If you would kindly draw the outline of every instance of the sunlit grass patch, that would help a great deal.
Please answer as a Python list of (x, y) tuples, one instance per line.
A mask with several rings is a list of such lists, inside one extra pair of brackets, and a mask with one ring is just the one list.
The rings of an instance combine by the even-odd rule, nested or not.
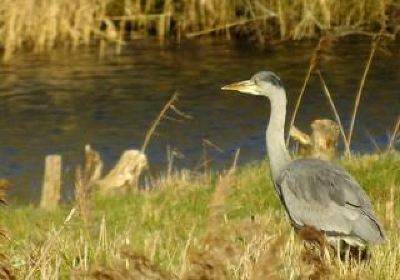
[(73, 277), (80, 279), (85, 276), (97, 279), (108, 276), (112, 279), (171, 279), (264, 279), (266, 274), (271, 279), (294, 279), (314, 277), (337, 279), (397, 279), (400, 272), (400, 247), (398, 218), (400, 214), (398, 206), (400, 158), (398, 154), (374, 156), (357, 156), (342, 162), (368, 192), (387, 233), (387, 241), (384, 245), (373, 247), (371, 263), (355, 264), (345, 264), (338, 262), (334, 256), (322, 257), (314, 252), (305, 250), (299, 236), (292, 230), (275, 194), (269, 177), (267, 162), (258, 162), (239, 168), (233, 173), (217, 174), (203, 178), (198, 174), (184, 175), (178, 173), (154, 181), (153, 189), (136, 191), (128, 195), (105, 196), (95, 195), (93, 199), (93, 214), (87, 233), (77, 211), (67, 204), (54, 212), (47, 212), (32, 206), (12, 205), (2, 212), (0, 223), (7, 228), (12, 238), (10, 242), (2, 245), (2, 250), (8, 257), (19, 279), (55, 279)]

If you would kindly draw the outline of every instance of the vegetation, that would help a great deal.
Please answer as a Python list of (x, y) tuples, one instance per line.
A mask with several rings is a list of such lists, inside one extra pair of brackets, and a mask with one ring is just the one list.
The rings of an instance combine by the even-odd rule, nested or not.
[[(238, 169), (234, 168), (224, 174), (201, 174), (184, 171), (169, 172), (166, 177), (155, 179), (151, 190), (137, 190), (129, 195), (108, 197), (92, 194), (80, 172), (75, 187), (75, 204), (67, 204), (51, 213), (32, 206), (14, 205), (2, 209), (0, 234), (2, 238), (0, 260), (0, 278), (19, 279), (221, 279), (373, 279), (400, 279), (400, 223), (400, 155), (397, 151), (378, 155), (356, 156), (341, 161), (368, 192), (387, 232), (387, 243), (373, 249), (370, 262), (349, 264), (338, 260), (332, 253), (320, 248), (305, 248), (301, 239), (308, 239), (313, 233), (295, 234), (284, 217), (284, 212), (274, 193), (265, 162), (260, 162)], [(379, 1), (289, 0), (272, 1), (268, 0), (82, 0), (0, 0), (0, 47), (7, 62), (20, 50), (47, 51), (57, 47), (76, 48), (81, 45), (98, 44), (103, 52), (106, 41), (117, 45), (117, 52), (127, 39), (155, 35), (162, 43), (167, 37), (178, 41), (184, 36), (189, 38), (204, 35), (217, 35), (247, 39), (262, 45), (280, 40), (309, 38), (328, 33), (337, 35), (382, 33), (394, 37), (399, 32), (400, 1), (396, 0)], [(310, 74), (316, 69), (318, 53), (323, 42), (330, 41), (321, 39), (310, 61), (310, 67), (292, 119), (292, 125)], [(359, 100), (376, 46), (373, 44), (356, 99), (352, 120), (354, 125)], [(163, 113), (175, 101), (175, 94), (154, 123), (142, 148), (143, 152)], [(352, 130), (346, 135), (341, 127), (344, 144), (349, 153)], [(394, 143), (400, 123), (399, 118), (389, 145)], [(4, 203), (5, 187), (0, 183), (0, 203)], [(318, 71), (326, 95), (330, 98), (330, 93), (321, 75)]]
[(395, 36), (399, 32), (400, 12), (400, 4), (398, 0), (378, 1), (364, 0), (339, 1), (329, 0), (282, 0), (278, 1), (264, 0), (136, 0), (61, 0), (53, 1), (31, 0), (0, 0), (0, 46), (3, 50), (4, 60), (10, 60), (15, 53), (23, 48), (39, 52), (49, 50), (57, 46), (65, 46), (73, 48), (79, 45), (89, 45), (94, 39), (102, 41), (101, 50), (106, 41), (116, 43), (118, 51), (126, 38), (130, 37), (134, 38), (157, 34), (161, 42), (170, 37), (179, 41), (182, 36), (192, 37), (208, 34), (243, 37), (262, 45), (273, 40), (299, 39), (314, 37), (320, 34), (333, 32), (338, 35), (357, 34), (367, 34), (371, 32), (382, 31)]
[(293, 231), (284, 217), (284, 213), (273, 191), (265, 162), (256, 163), (219, 175), (209, 176), (182, 171), (156, 180), (153, 189), (137, 191), (129, 195), (109, 197), (93, 196), (83, 211), (79, 211), (83, 202), (78, 201), (76, 206), (67, 204), (61, 209), (48, 213), (31, 206), (10, 206), (3, 210), (0, 221), (8, 230), (11, 241), (3, 241), (2, 251), (9, 259), (8, 269), (19, 279), (83, 279), (171, 279), (345, 279), (400, 279), (400, 242), (398, 233), (400, 212), (400, 154), (393, 152), (380, 155), (357, 156), (341, 161), (364, 187), (370, 195), (376, 210), (387, 232), (387, 241), (384, 245), (373, 248), (371, 262), (346, 264), (315, 249), (303, 247), (301, 239)]

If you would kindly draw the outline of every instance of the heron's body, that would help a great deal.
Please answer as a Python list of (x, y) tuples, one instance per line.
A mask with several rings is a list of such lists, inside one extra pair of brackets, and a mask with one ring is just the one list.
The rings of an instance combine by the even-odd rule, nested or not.
[(255, 95), (261, 95), (269, 98), (271, 105), (271, 112), (266, 135), (266, 142), (270, 165), (271, 173), (275, 189), (288, 215), (293, 226), (298, 229), (306, 226), (315, 228), (323, 232), (332, 240), (342, 239), (351, 245), (363, 246), (368, 244), (384, 242), (384, 235), (383, 230), (374, 214), (369, 198), (354, 178), (341, 167), (322, 160), (312, 159), (306, 159), (292, 160), (287, 150), (284, 139), (284, 131), (286, 111), (286, 96), (285, 91), (278, 77), (271, 72), (264, 71), (256, 74), (249, 80), (226, 86), (222, 89), (234, 90)]
[(281, 193), (280, 198), (283, 203), (292, 223), (295, 228), (300, 228), (306, 225), (315, 227), (323, 232), (333, 240), (337, 238), (347, 240), (345, 241), (351, 245), (363, 246), (367, 243), (378, 243), (382, 242), (384, 238), (383, 232), (373, 212), (372, 207), (367, 195), (359, 185), (343, 168), (318, 159), (300, 159), (292, 162), (282, 171), (276, 182)]

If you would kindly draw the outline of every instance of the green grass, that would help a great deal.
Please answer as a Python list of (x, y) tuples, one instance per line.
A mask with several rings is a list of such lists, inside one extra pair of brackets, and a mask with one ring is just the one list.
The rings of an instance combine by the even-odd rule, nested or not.
[[(88, 229), (84, 228), (76, 212), (68, 222), (64, 223), (73, 205), (65, 205), (54, 212), (46, 212), (31, 206), (11, 205), (1, 210), (0, 222), (9, 232), (11, 240), (2, 242), (2, 251), (9, 259), (18, 279), (23, 279), (33, 270), (32, 279), (56, 279), (87, 275), (100, 279), (100, 274), (111, 275), (109, 279), (137, 278), (138, 273), (146, 269), (165, 275), (160, 278), (146, 277), (142, 279), (168, 279), (178, 275), (181, 279), (194, 279), (193, 274), (204, 275), (205, 279), (260, 279), (255, 276), (262, 266), (263, 275), (279, 271), (269, 279), (288, 279), (291, 274), (294, 278), (320, 272), (317, 264), (307, 263), (301, 241), (294, 235), (287, 222), (282, 209), (272, 187), (265, 162), (258, 162), (238, 169), (232, 181), (219, 180), (216, 174), (213, 178), (197, 176), (183, 178), (179, 174), (160, 184), (152, 191), (138, 191), (128, 195), (107, 197), (95, 196), (93, 200), (91, 222)], [(398, 236), (400, 211), (400, 154), (359, 156), (354, 159), (341, 161), (343, 165), (352, 173), (368, 192), (388, 234), (388, 242), (374, 250), (371, 266), (359, 265), (351, 268), (334, 262), (321, 261), (332, 279), (400, 279), (400, 241)], [(137, 262), (143, 256), (147, 258), (149, 262)], [(257, 260), (266, 262), (266, 265), (257, 265)], [(216, 212), (215, 219), (211, 219), (212, 212)], [(391, 222), (389, 212), (393, 212)], [(268, 254), (275, 254), (272, 259)], [(390, 196), (391, 188), (394, 198)]]

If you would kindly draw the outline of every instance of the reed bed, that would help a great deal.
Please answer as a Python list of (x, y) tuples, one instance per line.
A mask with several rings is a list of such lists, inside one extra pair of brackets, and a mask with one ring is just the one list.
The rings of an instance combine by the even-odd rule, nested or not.
[(173, 38), (178, 41), (183, 37), (196, 37), (204, 35), (221, 35), (228, 38), (235, 37), (246, 38), (262, 45), (276, 40), (299, 39), (315, 37), (328, 32), (340, 35), (354, 34), (367, 34), (381, 30), (395, 36), (400, 29), (400, 6), (398, 0), (360, 0), (343, 1), (327, 0), (282, 0), (278, 1), (266, 0), (118, 0), (59, 0), (55, 1), (31, 0), (0, 0), (0, 46), (3, 50), (3, 60), (10, 60), (17, 51), (22, 50), (47, 51), (55, 47), (64, 46), (74, 48), (79, 45), (87, 45), (97, 39), (101, 42), (109, 41), (117, 44), (117, 52), (126, 39), (156, 35), (162, 43), (166, 38)]
[(399, 216), (400, 156), (397, 152), (348, 158), (342, 162), (361, 183), (369, 194), (387, 233), (387, 241), (384, 245), (373, 248), (371, 261), (364, 263), (342, 263), (333, 256), (303, 246), (303, 241), (315, 237), (315, 233), (309, 231), (295, 234), (284, 217), (283, 210), (268, 179), (266, 162), (257, 163), (241, 168), (232, 168), (230, 172), (201, 179), (201, 174), (175, 173), (170, 176), (167, 183), (163, 180), (150, 191), (137, 191), (129, 195), (108, 197), (94, 195), (91, 199), (93, 204), (91, 218), (84, 229), (85, 221), (79, 218), (74, 206), (67, 204), (62, 208), (52, 212), (46, 212), (31, 206), (10, 206), (3, 210), (0, 221), (10, 232), (11, 241), (3, 242), (2, 253), (9, 258), (9, 267), (18, 279), (234, 279), (400, 279)]
[(47, 51), (57, 46), (69, 46), (74, 48), (82, 44), (88, 45), (91, 40), (93, 32), (99, 28), (98, 19), (105, 14), (105, 6), (104, 1), (96, 0), (62, 0), (58, 1), (22, 0), (0, 0), (0, 46), (4, 49), (3, 60), (9, 60), (18, 50), (25, 49), (31, 49), (37, 52)]

